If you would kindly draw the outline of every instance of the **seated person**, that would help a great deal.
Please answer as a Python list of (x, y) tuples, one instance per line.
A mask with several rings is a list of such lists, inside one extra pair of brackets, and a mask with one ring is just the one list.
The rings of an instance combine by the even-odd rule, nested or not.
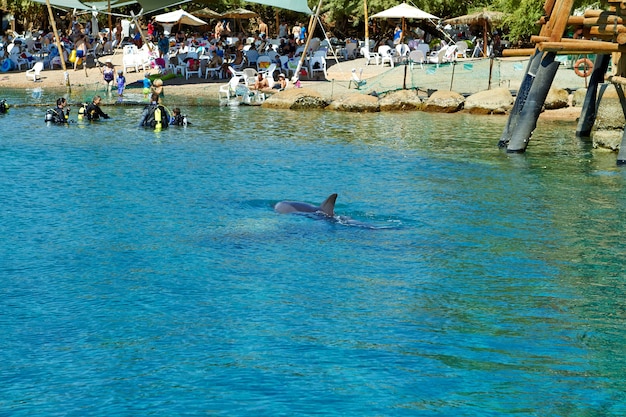
[[(221, 68), (223, 65), (223, 60), (221, 56), (216, 53), (214, 53), (210, 60), (207, 62), (206, 67), (209, 68)], [(216, 72), (214, 72), (214, 77), (216, 76)]]
[(266, 89), (270, 87), (267, 78), (264, 77), (262, 73), (259, 73), (253, 87), (251, 89), (257, 90), (261, 90)]
[(285, 74), (281, 73), (280, 75), (279, 73), (279, 79), (272, 87), (273, 89), (277, 89), (280, 91), (284, 90), (287, 86), (287, 82), (286, 79)]

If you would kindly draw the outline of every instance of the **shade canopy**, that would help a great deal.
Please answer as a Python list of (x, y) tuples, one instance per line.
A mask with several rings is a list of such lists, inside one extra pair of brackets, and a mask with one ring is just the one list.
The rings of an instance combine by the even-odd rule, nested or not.
[(183, 24), (194, 26), (198, 26), (207, 25), (208, 23), (189, 13), (181, 9), (178, 10), (154, 16), (156, 21), (160, 23)]
[(245, 0), (248, 2), (260, 4), (289, 10), (302, 13), (309, 15), (313, 14), (312, 10), (308, 7), (307, 0)]
[(202, 18), (212, 19), (221, 17), (221, 14), (207, 7), (204, 8), (193, 12), (192, 13), (193, 15)]
[(483, 10), (478, 12), (445, 20), (444, 23), (454, 25), (464, 24), (467, 25), (478, 25), (482, 26), (483, 32), (483, 56), (487, 57), (487, 48), (484, 46), (488, 44), (488, 34), (491, 30), (491, 26), (501, 24), (507, 15), (505, 13), (496, 11)]
[(258, 16), (258, 14), (252, 11), (245, 9), (241, 8), (237, 8), (237, 9), (230, 10), (225, 12), (221, 14), (221, 17), (227, 18), (242, 19), (247, 19), (252, 18)]
[(401, 4), (373, 15), (370, 17), (375, 18), (395, 18), (418, 19), (433, 19), (437, 20), (440, 18), (415, 7), (410, 5), (406, 3), (401, 3)]
[[(128, 1), (120, 0), (110, 0), (111, 8), (121, 7), (123, 5), (139, 3), (143, 10), (142, 14), (148, 14), (169, 7), (177, 6), (181, 4), (186, 3), (191, 0), (132, 0)], [(50, 0), (50, 4), (55, 7), (67, 10), (75, 10), (104, 11), (108, 9), (108, 1), (93, 2), (76, 0)], [(273, 7), (285, 9), (308, 14), (312, 14), (312, 10), (308, 7), (307, 0), (245, 0), (245, 2), (262, 4)], [(214, 0), (195, 0), (194, 3), (205, 4), (210, 5), (215, 3)], [(34, 0), (35, 2), (46, 4), (46, 0)]]
[[(100, 12), (108, 10), (108, 2), (90, 2), (86, 1), (82, 2), (78, 0), (50, 0), (51, 5), (58, 8), (66, 10), (88, 11), (93, 12)], [(116, 8), (133, 4), (137, 2), (136, 0), (131, 0), (127, 1), (121, 0), (122, 1), (112, 0), (110, 3), (111, 8)], [(46, 0), (32, 0), (38, 3), (46, 4)]]
[(444, 20), (444, 23), (454, 25), (464, 24), (468, 25), (477, 24), (482, 24), (485, 22), (491, 25), (497, 25), (501, 23), (507, 15), (503, 12), (495, 11), (484, 10), (478, 12)]

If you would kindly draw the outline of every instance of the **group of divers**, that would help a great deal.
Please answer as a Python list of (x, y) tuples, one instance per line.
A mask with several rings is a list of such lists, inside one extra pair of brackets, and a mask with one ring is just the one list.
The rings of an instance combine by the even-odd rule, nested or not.
[[(152, 93), (150, 97), (150, 103), (145, 108), (141, 116), (140, 125), (142, 127), (158, 130), (166, 129), (170, 126), (186, 126), (190, 124), (187, 119), (187, 115), (182, 115), (179, 108), (174, 108), (171, 112), (164, 106), (159, 103), (159, 93)], [(56, 103), (56, 107), (48, 109), (45, 115), (45, 122), (49, 124), (57, 124), (62, 125), (71, 123), (70, 117), (70, 110), (67, 100), (62, 97), (57, 99)], [(101, 96), (96, 95), (90, 103), (86, 103), (81, 105), (78, 111), (78, 121), (96, 121), (102, 119), (108, 119), (111, 117), (100, 108)], [(8, 103), (4, 99), (0, 101), (0, 114), (7, 113), (9, 108)]]

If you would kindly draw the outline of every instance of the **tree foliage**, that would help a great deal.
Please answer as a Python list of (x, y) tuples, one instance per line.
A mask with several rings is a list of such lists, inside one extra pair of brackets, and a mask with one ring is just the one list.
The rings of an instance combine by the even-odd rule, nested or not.
[[(485, 9), (502, 11), (508, 14), (505, 24), (509, 40), (514, 41), (527, 39), (538, 31), (536, 23), (543, 13), (544, 0), (469, 0), (465, 1), (451, 0), (404, 0), (409, 3), (443, 19), (462, 15), (475, 11)], [(364, 34), (364, 0), (322, 0), (322, 19), (337, 37), (355, 36), (361, 38)], [(15, 15), (18, 31), (47, 26), (47, 13), (45, 5), (28, 0), (0, 0), (0, 4), (5, 10), (9, 10)], [(244, 7), (258, 13), (270, 26), (271, 30), (276, 31), (276, 9), (254, 3), (248, 3), (242, 0), (213, 0), (210, 4), (211, 8), (219, 12), (238, 7)], [(401, 0), (367, 0), (368, 16), (397, 5)], [(280, 19), (292, 23), (303, 20), (308, 23), (307, 17), (297, 13), (279, 9), (278, 14)], [(181, 5), (184, 9), (192, 11), (206, 6), (206, 2), (196, 5), (192, 2)], [(576, 0), (575, 7), (579, 7), (592, 4), (594, 0)], [(309, 5), (313, 10), (317, 5), (319, 0), (309, 0)], [(171, 8), (171, 11), (181, 6), (177, 5)], [(383, 27), (387, 22), (379, 22)]]

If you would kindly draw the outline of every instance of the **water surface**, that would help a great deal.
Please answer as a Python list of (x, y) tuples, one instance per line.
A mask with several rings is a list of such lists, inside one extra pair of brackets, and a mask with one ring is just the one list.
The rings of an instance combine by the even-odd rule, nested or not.
[[(542, 121), (525, 155), (509, 155), (496, 148), (506, 118), (417, 113), (369, 114), (276, 111), (244, 107), (188, 107), (181, 105), (194, 125), (155, 133), (135, 127), (141, 107), (107, 107), (112, 119), (93, 125), (45, 126), (42, 108), (19, 107), (0, 117), (0, 236), (0, 303), (2, 415), (340, 415), (475, 416), (518, 415), (617, 416), (626, 414), (624, 303), (626, 288), (622, 271), (621, 230), (626, 218), (625, 171), (615, 166), (615, 155), (597, 152), (575, 138), (574, 124)], [(273, 205), (280, 200), (300, 200), (318, 204), (334, 191), (339, 194), (336, 212), (373, 228), (274, 213)]]

